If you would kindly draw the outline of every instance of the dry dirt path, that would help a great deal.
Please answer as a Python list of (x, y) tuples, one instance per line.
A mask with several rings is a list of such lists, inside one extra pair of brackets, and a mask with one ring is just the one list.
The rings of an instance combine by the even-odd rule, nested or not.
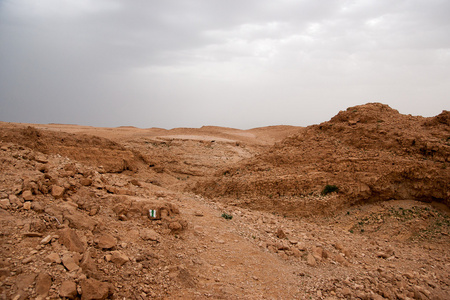
[(221, 210), (213, 204), (205, 202), (194, 197), (184, 197), (180, 204), (182, 215), (189, 219), (190, 227), (182, 238), (187, 241), (184, 251), (190, 254), (198, 277), (198, 283), (195, 288), (183, 290), (171, 295), (171, 298), (177, 298), (181, 299), (210, 297), (216, 299), (299, 299), (299, 277), (295, 274), (295, 268), (281, 259), (273, 253), (261, 251), (261, 248), (244, 238), (240, 233), (239, 222), (221, 217)]

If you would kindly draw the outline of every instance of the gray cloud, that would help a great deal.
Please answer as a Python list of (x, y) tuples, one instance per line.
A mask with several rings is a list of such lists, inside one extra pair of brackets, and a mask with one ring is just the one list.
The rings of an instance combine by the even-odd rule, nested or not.
[(265, 1), (170, 1), (72, 0), (58, 1), (0, 0), (0, 120), (5, 121), (46, 123), (50, 122), (73, 123), (101, 126), (133, 125), (143, 127), (196, 127), (204, 125), (217, 125), (244, 128), (277, 124), (307, 125), (327, 120), (339, 110), (349, 106), (374, 101), (384, 102), (404, 113), (431, 116), (449, 108), (447, 96), (450, 84), (450, 23), (448, 16), (450, 2), (437, 0), (379, 1)]

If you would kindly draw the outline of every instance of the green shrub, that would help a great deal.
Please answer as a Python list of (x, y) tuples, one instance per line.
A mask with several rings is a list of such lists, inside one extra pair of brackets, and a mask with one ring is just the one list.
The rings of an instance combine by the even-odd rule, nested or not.
[(326, 195), (333, 192), (338, 192), (339, 188), (335, 185), (326, 185), (322, 191), (321, 193), (322, 195)]
[(228, 220), (230, 220), (234, 217), (230, 214), (224, 213), (223, 212), (222, 217)]

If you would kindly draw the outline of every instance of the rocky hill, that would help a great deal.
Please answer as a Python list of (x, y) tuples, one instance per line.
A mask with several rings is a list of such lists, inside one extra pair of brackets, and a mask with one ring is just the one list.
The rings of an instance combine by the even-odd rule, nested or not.
[(48, 125), (0, 123), (0, 299), (354, 299), (450, 299), (450, 261), (449, 170), (449, 113), (445, 111), (434, 118), (405, 116), (382, 104), (368, 104), (347, 109), (327, 122), (309, 127), (277, 126), (245, 130), (208, 126), (197, 129), (181, 128), (176, 129), (102, 128), (57, 124)]
[[(339, 113), (328, 122), (308, 127), (274, 145), (262, 153), (219, 171), (211, 178), (197, 184), (194, 190), (208, 197), (223, 197), (244, 207), (278, 212), (282, 214), (292, 216), (328, 213), (359, 203), (395, 199), (409, 199), (429, 202), (436, 201), (450, 205), (450, 195), (450, 112), (446, 111), (435, 117), (427, 118), (402, 115), (386, 105), (375, 103), (353, 107)], [(327, 197), (318, 197), (330, 190), (323, 190), (327, 187), (338, 190)]]

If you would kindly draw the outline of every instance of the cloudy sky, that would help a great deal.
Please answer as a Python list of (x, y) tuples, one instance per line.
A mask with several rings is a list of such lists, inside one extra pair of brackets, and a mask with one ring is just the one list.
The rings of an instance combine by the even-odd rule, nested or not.
[(244, 129), (279, 124), (304, 126), (323, 122), (350, 106), (373, 102), (385, 103), (405, 114), (432, 116), (450, 108), (450, 0), (277, 0), (163, 0), (0, 0), (0, 121), (36, 123), (63, 123), (110, 127), (129, 125), (145, 128), (199, 127), (203, 125), (217, 125)]

